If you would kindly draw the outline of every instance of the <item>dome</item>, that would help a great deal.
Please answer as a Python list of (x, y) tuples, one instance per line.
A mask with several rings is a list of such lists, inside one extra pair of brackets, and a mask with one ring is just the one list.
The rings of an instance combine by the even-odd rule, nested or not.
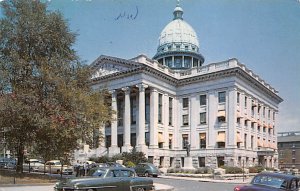
[(179, 1), (173, 12), (174, 17), (172, 21), (165, 26), (161, 33), (159, 37), (159, 41), (156, 55), (152, 58), (157, 60), (161, 64), (167, 66), (172, 69), (179, 70), (185, 69), (189, 69), (193, 67), (200, 67), (204, 62), (204, 58), (199, 52), (199, 43), (197, 35), (195, 31), (187, 22), (183, 20), (183, 9), (179, 5)]
[(177, 43), (184, 44), (188, 44), (196, 46), (198, 48), (199, 48), (199, 44), (196, 32), (194, 30), (188, 23), (183, 20), (179, 19), (174, 19), (176, 20), (171, 21), (162, 31), (159, 38), (159, 47), (163, 46), (167, 44), (174, 44), (172, 43), (179, 44)]

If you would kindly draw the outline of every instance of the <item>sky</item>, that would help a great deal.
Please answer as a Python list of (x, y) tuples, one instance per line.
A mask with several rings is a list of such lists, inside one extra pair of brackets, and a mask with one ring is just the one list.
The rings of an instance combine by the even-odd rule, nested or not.
[[(277, 90), (284, 100), (279, 106), (279, 121), (278, 132), (295, 131), (300, 131), (300, 4), (299, 0), (181, 0), (180, 4), (184, 12), (183, 18), (193, 27), (197, 34), (200, 45), (200, 52), (205, 58), (205, 65), (210, 63), (223, 61), (232, 58), (236, 58)], [(140, 54), (144, 54), (151, 58), (155, 55), (158, 44), (158, 38), (162, 30), (173, 18), (173, 11), (176, 5), (177, 0), (45, 0), (50, 11), (59, 10), (63, 15), (72, 31), (78, 34), (74, 48), (85, 63), (90, 64), (101, 55), (105, 55), (128, 59), (135, 57)]]

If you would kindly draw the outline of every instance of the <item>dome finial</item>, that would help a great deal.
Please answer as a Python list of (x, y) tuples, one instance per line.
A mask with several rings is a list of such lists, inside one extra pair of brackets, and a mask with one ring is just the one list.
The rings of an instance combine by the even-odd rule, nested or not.
[(183, 14), (183, 10), (180, 6), (180, 0), (177, 0), (177, 4), (173, 12), (174, 18), (173, 20), (178, 19), (183, 19), (182, 16)]

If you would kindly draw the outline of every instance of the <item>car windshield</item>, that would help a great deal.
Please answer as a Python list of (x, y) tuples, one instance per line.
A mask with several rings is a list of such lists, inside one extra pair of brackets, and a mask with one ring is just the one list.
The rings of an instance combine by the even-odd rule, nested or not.
[(88, 176), (92, 176), (103, 177), (105, 173), (105, 170), (103, 169), (93, 168), (95, 169), (90, 169), (88, 173)]
[(287, 183), (284, 179), (276, 177), (268, 176), (261, 175), (263, 176), (258, 176), (254, 177), (253, 182), (252, 180), (252, 184), (259, 185), (263, 185), (272, 187), (277, 188), (285, 188), (287, 187)]

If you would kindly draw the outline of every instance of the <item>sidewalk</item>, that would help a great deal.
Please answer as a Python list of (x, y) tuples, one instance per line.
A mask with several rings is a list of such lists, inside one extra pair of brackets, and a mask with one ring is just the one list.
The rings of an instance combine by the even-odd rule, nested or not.
[(202, 182), (222, 183), (240, 184), (248, 184), (251, 182), (252, 178), (253, 177), (245, 177), (244, 179), (241, 177), (230, 177), (222, 179), (215, 179), (207, 177), (199, 177), (199, 175), (193, 174), (171, 174), (173, 175), (168, 174), (166, 175), (160, 176), (160, 178), (173, 179), (190, 180), (192, 180)]

